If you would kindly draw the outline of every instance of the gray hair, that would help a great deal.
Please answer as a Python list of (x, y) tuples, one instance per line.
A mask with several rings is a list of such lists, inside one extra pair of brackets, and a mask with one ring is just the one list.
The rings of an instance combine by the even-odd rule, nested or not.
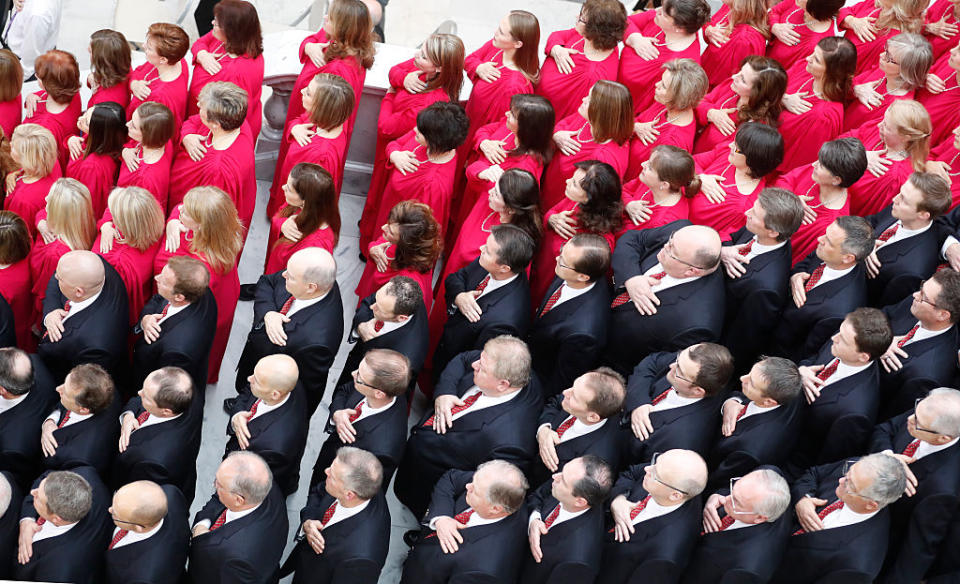
[(858, 494), (864, 497), (874, 500), (882, 508), (896, 501), (905, 491), (907, 482), (903, 464), (897, 459), (884, 453), (876, 453), (862, 458), (856, 463), (865, 465), (868, 471), (873, 477), (872, 483)]
[(797, 365), (791, 360), (779, 357), (764, 357), (760, 363), (760, 372), (767, 382), (767, 386), (763, 393), (767, 397), (771, 398), (781, 405), (788, 403), (802, 395), (802, 380)]
[(342, 480), (345, 487), (356, 494), (360, 499), (367, 500), (372, 499), (380, 490), (383, 478), (383, 470), (380, 462), (375, 455), (367, 451), (354, 447), (345, 446), (338, 449), (336, 457), (347, 468)]
[(328, 266), (321, 262), (314, 263), (305, 268), (303, 274), (303, 278), (306, 283), (315, 283), (320, 290), (330, 290), (336, 281), (336, 262), (331, 257), (331, 262)]
[(527, 344), (522, 340), (516, 337), (508, 335), (501, 335), (487, 341), (482, 349), (489, 354), (493, 361), (493, 369), (491, 373), (498, 379), (507, 380), (511, 387), (522, 388), (530, 382), (531, 368), (531, 356)]
[(861, 262), (874, 250), (875, 244), (874, 232), (872, 226), (864, 218), (857, 216), (840, 216), (835, 221), (838, 226), (845, 232), (845, 239), (841, 246), (842, 253), (849, 253), (854, 255), (857, 262)]
[(262, 457), (255, 453), (247, 451), (234, 451), (229, 454), (225, 461), (230, 461), (234, 468), (235, 474), (231, 484), (224, 486), (230, 491), (243, 497), (247, 503), (260, 504), (268, 495), (273, 485), (273, 476), (269, 467)]
[(960, 390), (942, 387), (931, 390), (924, 401), (930, 400), (932, 408), (936, 415), (930, 424), (930, 429), (945, 435), (953, 437), (960, 437)]
[(487, 500), (492, 504), (501, 506), (509, 514), (516, 512), (523, 504), (529, 484), (521, 470), (513, 464), (504, 460), (491, 460), (479, 465), (475, 474), (489, 467), (494, 475), (486, 494)]
[(48, 510), (69, 523), (75, 523), (83, 519), (89, 513), (92, 503), (92, 489), (87, 480), (77, 473), (68, 471), (53, 471), (44, 480), (44, 491)]
[(754, 512), (766, 517), (768, 522), (774, 522), (788, 509), (791, 498), (788, 482), (778, 473), (770, 469), (758, 469), (746, 476), (756, 475), (763, 485), (765, 496), (755, 505)]
[(933, 50), (931, 44), (924, 36), (914, 33), (901, 33), (890, 38), (887, 42), (887, 48), (897, 50), (900, 69), (900, 78), (910, 85), (909, 90), (924, 86), (927, 74), (934, 60)]

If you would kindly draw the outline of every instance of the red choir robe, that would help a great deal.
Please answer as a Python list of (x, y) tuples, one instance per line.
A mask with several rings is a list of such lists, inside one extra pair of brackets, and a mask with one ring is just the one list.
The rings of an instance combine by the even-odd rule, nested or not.
[[(954, 11), (954, 3), (949, 0), (934, 0), (928, 7), (925, 13), (924, 24), (932, 24), (940, 21), (946, 16), (946, 22), (960, 27), (960, 20), (958, 20)], [(939, 37), (923, 30), (923, 35), (931, 44), (935, 60), (945, 54), (957, 44), (960, 39), (960, 33), (955, 33), (946, 39)]]
[(839, 29), (842, 29), (844, 36), (854, 44), (857, 51), (857, 66), (855, 74), (859, 76), (864, 73), (876, 69), (879, 57), (884, 50), (887, 40), (901, 32), (896, 29), (877, 32), (875, 40), (864, 42), (851, 29), (847, 29), (841, 22), (848, 16), (860, 18), (867, 17), (877, 18), (880, 13), (879, 0), (862, 0), (861, 2), (840, 9), (837, 16), (836, 21)]
[[(560, 120), (576, 112), (583, 98), (587, 96), (595, 83), (601, 79), (616, 80), (619, 63), (618, 49), (613, 50), (604, 61), (592, 61), (583, 54), (585, 39), (574, 29), (553, 32), (548, 38), (545, 49), (547, 56), (541, 68), (539, 81), (535, 89), (536, 93), (549, 99), (554, 107), (556, 119)], [(561, 74), (549, 52), (558, 45), (582, 52), (570, 55), (575, 66), (569, 74)]]
[[(165, 144), (163, 156), (156, 162), (148, 164), (141, 157), (140, 164), (136, 170), (131, 172), (123, 161), (120, 162), (117, 183), (117, 187), (125, 187), (134, 186), (146, 189), (155, 197), (163, 210), (167, 213), (167, 197), (170, 187), (174, 148), (172, 142)], [(127, 146), (139, 147), (139, 143), (131, 142)]]
[(810, 224), (802, 224), (791, 238), (792, 265), (796, 264), (808, 256), (818, 246), (818, 238), (824, 234), (828, 226), (839, 216), (845, 216), (850, 214), (850, 198), (848, 194), (844, 199), (843, 205), (838, 209), (832, 209), (822, 206), (819, 185), (814, 182), (812, 177), (813, 165), (809, 163), (797, 168), (779, 178), (776, 186), (790, 191), (801, 197), (813, 197), (805, 203), (814, 209), (817, 215), (816, 219)]
[(805, 13), (803, 9), (798, 7), (795, 0), (783, 0), (768, 10), (768, 22), (771, 27), (775, 24), (785, 23), (795, 25), (792, 30), (800, 36), (800, 40), (796, 45), (788, 46), (772, 34), (765, 55), (778, 61), (786, 68), (791, 68), (793, 64), (804, 61), (806, 57), (812, 54), (818, 42), (822, 39), (836, 34), (836, 25), (833, 21), (826, 31), (817, 33), (804, 24), (805, 20)]
[(23, 113), (22, 106), (22, 95), (18, 95), (14, 98), (4, 102), (0, 102), (0, 128), (2, 128), (4, 135), (8, 140), (11, 138), (13, 131), (21, 122)]
[(101, 236), (98, 235), (91, 249), (102, 256), (119, 274), (127, 290), (129, 306), (130, 326), (135, 325), (144, 306), (151, 297), (154, 280), (153, 262), (156, 255), (165, 241), (165, 233), (152, 245), (145, 250), (141, 251), (119, 240), (115, 240), (111, 250), (105, 254), (100, 253)]
[[(873, 175), (869, 170), (864, 173), (863, 177), (848, 189), (848, 194), (850, 201), (850, 210), (853, 215), (865, 216), (876, 213), (891, 203), (893, 197), (898, 193), (901, 186), (913, 171), (911, 160), (907, 158), (900, 161), (893, 161), (884, 174), (878, 177)], [(861, 140), (867, 151), (883, 150), (884, 148), (876, 123), (859, 128), (850, 135)]]
[(823, 100), (816, 96), (812, 90), (813, 78), (805, 70), (803, 61), (791, 68), (787, 90), (788, 94), (803, 92), (807, 93), (805, 100), (811, 103), (811, 109), (804, 114), (795, 114), (785, 109), (781, 113), (779, 130), (783, 138), (785, 146), (784, 157), (777, 170), (781, 173), (785, 173), (799, 166), (805, 165), (816, 160), (822, 144), (839, 136), (843, 124), (844, 114), (843, 103)]
[[(533, 85), (521, 71), (508, 68), (503, 65), (502, 50), (494, 48), (490, 40), (483, 46), (466, 57), (464, 64), (465, 71), (474, 86), (464, 108), (471, 124), (465, 145), (473, 144), (473, 138), (479, 129), (488, 124), (501, 121), (509, 109), (512, 97), (517, 94), (529, 94), (534, 92)], [(482, 80), (476, 74), (477, 67), (484, 62), (494, 62), (499, 69), (500, 77), (492, 82)]]
[[(194, 64), (187, 102), (187, 117), (200, 113), (197, 99), (201, 90), (207, 83), (215, 81), (224, 81), (233, 83), (246, 91), (248, 95), (248, 108), (246, 117), (254, 143), (259, 135), (262, 122), (262, 114), (261, 95), (264, 76), (264, 59), (262, 54), (254, 59), (241, 55), (233, 57), (226, 54), (223, 43), (214, 38), (212, 32), (198, 39), (191, 48)], [(219, 61), (222, 69), (214, 75), (209, 74), (195, 59), (202, 49), (214, 54), (223, 54)]]
[[(432, 290), (433, 268), (426, 272), (418, 272), (409, 268), (397, 269), (392, 261), (395, 256), (395, 246), (391, 244), (386, 249), (386, 256), (391, 259), (390, 264), (385, 272), (378, 271), (374, 260), (368, 260), (355, 292), (358, 296), (358, 307), (365, 297), (375, 292), (395, 276), (406, 276), (415, 280), (422, 289), (425, 306), (430, 307), (433, 301)], [(372, 242), (366, 249), (368, 255), (370, 248), (384, 243), (386, 240), (382, 237)]]
[(46, 102), (48, 98), (46, 92), (41, 90), (34, 93), (40, 96), (40, 101), (37, 105), (33, 115), (23, 120), (23, 123), (36, 123), (50, 130), (58, 147), (58, 159), (62, 170), (65, 169), (69, 154), (69, 150), (66, 145), (68, 137), (79, 134), (77, 127), (77, 121), (82, 112), (82, 103), (79, 91), (73, 98), (68, 107), (61, 112), (56, 114), (49, 113), (46, 108)]
[(646, 220), (636, 225), (625, 210), (623, 217), (623, 225), (616, 235), (618, 238), (628, 231), (659, 227), (676, 220), (689, 219), (689, 199), (685, 196), (681, 196), (677, 202), (670, 206), (657, 205), (650, 207), (653, 203), (654, 198), (649, 188), (641, 182), (638, 177), (622, 185), (622, 201), (625, 208), (628, 203), (636, 201), (646, 201), (652, 216)]
[(0, 294), (10, 306), (13, 313), (17, 342), (17, 346), (26, 351), (33, 352), (36, 347), (36, 340), (31, 330), (32, 326), (38, 322), (38, 314), (35, 309), (30, 268), (29, 256), (16, 263), (5, 267), (0, 267)]
[(73, 178), (84, 184), (90, 192), (94, 218), (102, 215), (106, 207), (108, 197), (117, 182), (119, 160), (109, 155), (92, 153), (85, 156), (81, 154), (80, 158), (70, 160), (67, 165), (65, 174), (66, 178)]
[(950, 182), (952, 197), (951, 208), (956, 207), (960, 202), (960, 180), (954, 175), (960, 175), (960, 151), (954, 147), (954, 141), (953, 136), (948, 136), (945, 140), (931, 151), (929, 159), (939, 161), (945, 162), (951, 167), (950, 174)]
[(107, 102), (114, 102), (127, 109), (130, 99), (128, 80), (123, 81), (109, 88), (99, 87), (93, 92), (87, 103), (87, 109), (97, 104)]
[(272, 217), (270, 235), (268, 241), (268, 252), (265, 264), (264, 274), (270, 274), (285, 269), (288, 259), (297, 251), (312, 247), (319, 247), (327, 250), (332, 254), (334, 250), (335, 234), (329, 226), (321, 228), (303, 236), (299, 241), (295, 242), (280, 239), (281, 233), (281, 226), (288, 217), (282, 217), (278, 213)]
[(906, 94), (894, 96), (887, 93), (886, 85), (883, 72), (878, 69), (857, 76), (854, 80), (854, 85), (866, 83), (872, 83), (876, 85), (875, 89), (883, 98), (883, 103), (879, 106), (870, 109), (857, 99), (853, 99), (846, 108), (843, 117), (843, 131), (846, 132), (855, 130), (866, 125), (874, 125), (881, 120), (887, 108), (897, 100), (909, 100), (914, 98), (915, 91), (910, 90)]
[[(701, 64), (707, 75), (710, 86), (725, 85), (732, 75), (739, 71), (743, 59), (750, 55), (764, 55), (767, 40), (758, 30), (747, 24), (738, 24), (733, 27), (728, 42), (720, 47), (716, 47), (708, 42), (701, 58)], [(724, 4), (717, 11), (706, 26), (727, 26), (730, 6)]]
[(148, 82), (150, 94), (144, 101), (131, 94), (129, 104), (127, 108), (127, 118), (131, 119), (136, 108), (146, 101), (150, 101), (162, 104), (169, 108), (173, 115), (175, 126), (174, 137), (179, 136), (181, 125), (186, 118), (189, 76), (189, 67), (185, 58), (180, 60), (181, 72), (177, 78), (168, 82), (160, 79), (154, 66), (148, 63), (144, 63), (132, 71), (130, 77), (130, 81), (141, 80)]
[(702, 174), (721, 175), (722, 179), (718, 182), (726, 194), (725, 200), (719, 203), (711, 203), (702, 191), (689, 201), (689, 219), (695, 224), (710, 226), (718, 232), (722, 240), (728, 240), (731, 234), (744, 226), (746, 221), (744, 213), (753, 206), (760, 192), (766, 185), (762, 178), (750, 193), (741, 193), (735, 182), (735, 167), (728, 162), (729, 149), (719, 145), (712, 153), (697, 157), (697, 165)]
[[(33, 283), (32, 293), (34, 300), (34, 308), (37, 315), (42, 315), (43, 311), (42, 307), (49, 281), (54, 274), (59, 260), (62, 256), (72, 250), (62, 239), (57, 239), (48, 244), (44, 242), (43, 238), (38, 234), (28, 257), (30, 266), (31, 279)], [(40, 212), (38, 219), (46, 217), (46, 212)]]
[(669, 123), (665, 106), (655, 102), (637, 116), (635, 121), (639, 123), (647, 123), (653, 121), (656, 129), (660, 132), (654, 142), (648, 145), (643, 143), (635, 134), (629, 142), (629, 155), (627, 169), (625, 175), (628, 180), (635, 178), (639, 175), (642, 163), (650, 158), (650, 154), (655, 147), (661, 145), (672, 145), (687, 151), (692, 151), (697, 129), (696, 119), (685, 126)]
[(32, 183), (26, 183), (19, 177), (13, 191), (4, 198), (3, 209), (17, 213), (25, 222), (32, 238), (35, 238), (37, 234), (35, 218), (38, 212), (45, 208), (46, 198), (53, 183), (62, 176), (59, 165), (54, 165), (50, 175)]
[[(692, 153), (703, 153), (712, 151), (719, 144), (729, 142), (735, 134), (724, 136), (713, 123), (708, 121), (707, 114), (711, 109), (723, 109), (736, 108), (740, 97), (732, 90), (732, 81), (717, 86), (704, 97), (695, 109), (697, 125), (704, 128), (695, 140)], [(739, 126), (738, 111), (728, 112), (728, 115), (735, 125)]]
[(949, 54), (942, 57), (931, 69), (930, 73), (936, 75), (945, 82), (946, 89), (937, 95), (923, 89), (916, 92), (916, 98), (926, 109), (930, 116), (933, 128), (930, 139), (930, 144), (938, 144), (946, 139), (952, 140), (952, 132), (960, 123), (960, 83), (958, 83), (958, 71), (949, 66)]
[[(269, 216), (273, 216), (286, 203), (282, 188), (287, 181), (292, 168), (302, 162), (318, 164), (330, 173), (333, 179), (336, 191), (339, 195), (343, 176), (342, 171), (344, 166), (348, 144), (345, 127), (335, 138), (325, 138), (314, 134), (307, 146), (300, 146), (298, 142), (288, 137), (289, 143), (288, 150), (281, 164), (278, 164), (271, 189), (267, 210)], [(309, 114), (305, 112), (295, 123), (309, 123)]]

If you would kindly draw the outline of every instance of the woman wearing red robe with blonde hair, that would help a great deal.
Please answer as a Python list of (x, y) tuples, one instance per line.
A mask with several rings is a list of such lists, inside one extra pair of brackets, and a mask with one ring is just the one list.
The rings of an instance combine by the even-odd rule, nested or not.
[(57, 145), (51, 132), (40, 124), (26, 123), (18, 126), (12, 135), (10, 153), (13, 160), (21, 169), (6, 176), (6, 197), (3, 204), (3, 208), (17, 213), (26, 222), (32, 238), (36, 236), (36, 214), (45, 207), (45, 201), (51, 186), (61, 175), (61, 170), (57, 160)]
[(860, 75), (873, 69), (890, 38), (901, 33), (921, 33), (924, 22), (924, 12), (928, 4), (928, 0), (864, 0), (839, 10), (836, 20), (839, 29), (845, 29), (845, 36), (856, 45), (858, 61), (856, 74)]
[(701, 57), (701, 63), (708, 76), (711, 87), (722, 85), (735, 73), (743, 60), (750, 55), (763, 55), (770, 35), (766, 0), (722, 0), (722, 5), (703, 29), (703, 38), (708, 44)]

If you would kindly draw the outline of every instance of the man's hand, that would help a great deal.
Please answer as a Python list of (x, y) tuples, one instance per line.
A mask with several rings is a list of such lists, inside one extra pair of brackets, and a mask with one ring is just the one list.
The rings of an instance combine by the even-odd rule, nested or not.
[(542, 520), (538, 519), (529, 522), (528, 527), (528, 537), (531, 553), (536, 563), (541, 563), (543, 556), (541, 545), (541, 536), (547, 534), (548, 530), (545, 524)]
[(916, 492), (918, 481), (915, 475), (911, 470), (909, 465), (915, 462), (916, 458), (897, 453), (887, 452), (888, 455), (891, 456), (901, 462), (904, 470), (907, 481), (906, 482), (905, 494), (909, 497), (915, 496)]
[(901, 370), (903, 366), (901, 359), (909, 358), (909, 354), (897, 345), (906, 335), (899, 336), (894, 336), (892, 341), (886, 352), (881, 356), (880, 361), (886, 372), (890, 373)]
[(656, 295), (652, 290), (652, 286), (656, 284), (659, 280), (648, 276), (640, 275), (629, 279), (624, 283), (627, 293), (637, 309), (641, 314), (648, 315), (654, 315), (657, 311), (657, 306), (661, 303)]
[(634, 409), (631, 414), (631, 428), (636, 438), (643, 441), (650, 437), (654, 430), (650, 417), (653, 406), (650, 404), (643, 404)]
[(143, 330), (144, 339), (147, 344), (150, 344), (158, 339), (162, 331), (162, 329), (158, 321), (163, 316), (160, 314), (146, 314), (141, 320), (141, 327)]
[(717, 510), (725, 503), (725, 497), (715, 493), (709, 496), (704, 507), (702, 527), (704, 532), (709, 533), (719, 532), (721, 525), (721, 519)]
[(470, 290), (459, 294), (455, 297), (454, 302), (460, 312), (466, 317), (469, 322), (474, 323), (478, 322), (482, 315), (482, 311), (477, 302), (477, 298), (481, 292), (476, 290)]
[(611, 514), (615, 524), (615, 540), (618, 542), (624, 542), (629, 541), (631, 534), (634, 533), (634, 527), (631, 521), (630, 516), (631, 510), (639, 503), (628, 501), (624, 495), (620, 495), (612, 501), (610, 506)]
[(795, 506), (796, 514), (801, 525), (806, 532), (811, 532), (823, 530), (823, 524), (815, 508), (827, 504), (827, 500), (809, 497), (804, 497), (799, 500)]
[(41, 526), (37, 524), (36, 520), (29, 518), (20, 521), (19, 528), (18, 555), (18, 562), (22, 565), (27, 564), (33, 555), (32, 544), (34, 536), (41, 530)]
[(745, 266), (750, 261), (746, 256), (740, 255), (739, 251), (747, 244), (742, 244), (735, 246), (726, 246), (721, 248), (721, 260), (727, 273), (730, 278), (735, 279), (745, 274), (746, 270)]
[(43, 321), (48, 337), (51, 342), (57, 342), (61, 339), (64, 329), (63, 320), (68, 313), (63, 309), (56, 309), (47, 314)]
[(41, 446), (44, 456), (49, 457), (55, 455), (58, 447), (58, 443), (52, 434), (57, 430), (57, 423), (50, 419), (43, 421), (41, 428)]
[(806, 293), (805, 286), (810, 277), (810, 274), (806, 272), (802, 272), (792, 275), (790, 278), (790, 284), (791, 292), (794, 303), (797, 308), (802, 308), (806, 301)]
[(208, 533), (210, 531), (209, 526), (204, 523), (200, 523), (195, 526), (192, 531), (192, 537), (196, 537), (200, 535)]
[(140, 424), (132, 412), (126, 412), (122, 415), (121, 424), (121, 432), (119, 440), (119, 452), (123, 453), (128, 448), (131, 434), (140, 427)]
[(820, 395), (820, 387), (825, 383), (816, 375), (825, 367), (822, 365), (815, 365), (811, 366), (800, 366), (799, 371), (805, 396), (808, 404), (812, 404)]
[(945, 252), (945, 257), (953, 270), (960, 271), (960, 243), (954, 243), (949, 246)]
[(372, 318), (369, 320), (358, 324), (357, 329), (357, 333), (361, 340), (366, 342), (378, 335), (375, 329), (376, 318)]
[(341, 441), (345, 444), (351, 444), (355, 442), (357, 433), (350, 419), (350, 415), (354, 413), (355, 409), (342, 409), (332, 413), (332, 419), (336, 428), (337, 433)]
[(560, 436), (548, 425), (543, 425), (536, 431), (536, 437), (539, 447), (539, 451), (541, 459), (546, 467), (551, 472), (556, 472), (559, 467), (559, 458), (556, 450), (556, 446), (560, 441)]
[(435, 398), (435, 408), (433, 429), (439, 434), (445, 434), (446, 430), (452, 426), (452, 408), (455, 406), (460, 406), (464, 405), (464, 401), (455, 395), (442, 395)]
[(324, 551), (325, 545), (325, 541), (323, 537), (321, 528), (322, 526), (321, 521), (317, 520), (309, 519), (302, 524), (302, 530), (307, 542), (316, 554), (320, 554)]
[(249, 419), (254, 415), (249, 411), (242, 411), (233, 415), (231, 419), (231, 425), (237, 438), (239, 446), (242, 450), (246, 450), (249, 446), (249, 443), (251, 436), (248, 426)]
[(269, 340), (274, 344), (280, 346), (286, 346), (287, 335), (283, 327), (284, 324), (290, 322), (290, 318), (278, 311), (269, 311), (264, 316), (264, 328)]
[(865, 266), (868, 279), (875, 279), (879, 274), (882, 264), (877, 256), (876, 248), (865, 259)]
[(723, 435), (729, 437), (735, 431), (738, 417), (744, 406), (737, 399), (729, 398), (722, 404), (722, 424), (721, 431)]
[(437, 537), (440, 543), (442, 551), (447, 554), (455, 553), (459, 548), (459, 544), (463, 543), (463, 538), (459, 531), (467, 527), (450, 517), (442, 516), (437, 518), (434, 523), (436, 529)]

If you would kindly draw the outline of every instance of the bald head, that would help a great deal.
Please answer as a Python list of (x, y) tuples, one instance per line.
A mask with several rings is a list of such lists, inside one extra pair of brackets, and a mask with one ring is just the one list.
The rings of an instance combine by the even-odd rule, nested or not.
[(24, 395), (33, 388), (34, 375), (33, 366), (27, 353), (19, 348), (8, 347), (0, 350), (0, 396), (10, 399)]
[(700, 494), (706, 486), (708, 471), (706, 463), (699, 454), (691, 450), (673, 449), (660, 454), (656, 461), (656, 472), (659, 479), (666, 483), (684, 491), (687, 499), (694, 497)]
[(658, 258), (664, 270), (672, 277), (680, 279), (710, 274), (718, 268), (722, 244), (719, 234), (710, 227), (698, 225), (688, 225), (674, 232), (670, 239), (659, 253)]
[[(126, 522), (142, 527), (144, 531), (148, 531), (154, 527), (166, 516), (168, 508), (168, 501), (165, 493), (159, 485), (151, 481), (144, 480), (126, 484), (114, 493), (112, 508), (114, 515)], [(129, 525), (125, 524), (123, 529), (130, 529)]]
[(268, 465), (259, 455), (248, 451), (236, 451), (231, 453), (221, 463), (216, 474), (216, 478), (218, 487), (217, 494), (222, 503), (229, 509), (236, 511), (252, 508), (261, 503), (267, 496), (271, 490), (273, 477)]
[(683, 228), (676, 233), (677, 239), (684, 241), (695, 248), (696, 258), (692, 263), (705, 269), (716, 268), (722, 246), (722, 242), (718, 232), (710, 227), (701, 225), (692, 225)]
[(295, 252), (288, 261), (286, 273), (287, 283), (287, 288), (297, 299), (307, 299), (326, 294), (333, 286), (336, 280), (336, 263), (332, 255), (323, 248), (315, 247), (310, 247)]
[(57, 263), (56, 274), (61, 292), (70, 302), (78, 302), (90, 298), (102, 289), (105, 278), (105, 270), (103, 262), (99, 256), (91, 251), (79, 250), (69, 252), (63, 255)]
[(298, 381), (299, 371), (295, 360), (287, 354), (273, 354), (262, 358), (258, 362), (250, 379), (252, 392), (258, 397), (269, 401), (272, 394), (278, 394), (271, 399), (282, 399), (294, 389)]

